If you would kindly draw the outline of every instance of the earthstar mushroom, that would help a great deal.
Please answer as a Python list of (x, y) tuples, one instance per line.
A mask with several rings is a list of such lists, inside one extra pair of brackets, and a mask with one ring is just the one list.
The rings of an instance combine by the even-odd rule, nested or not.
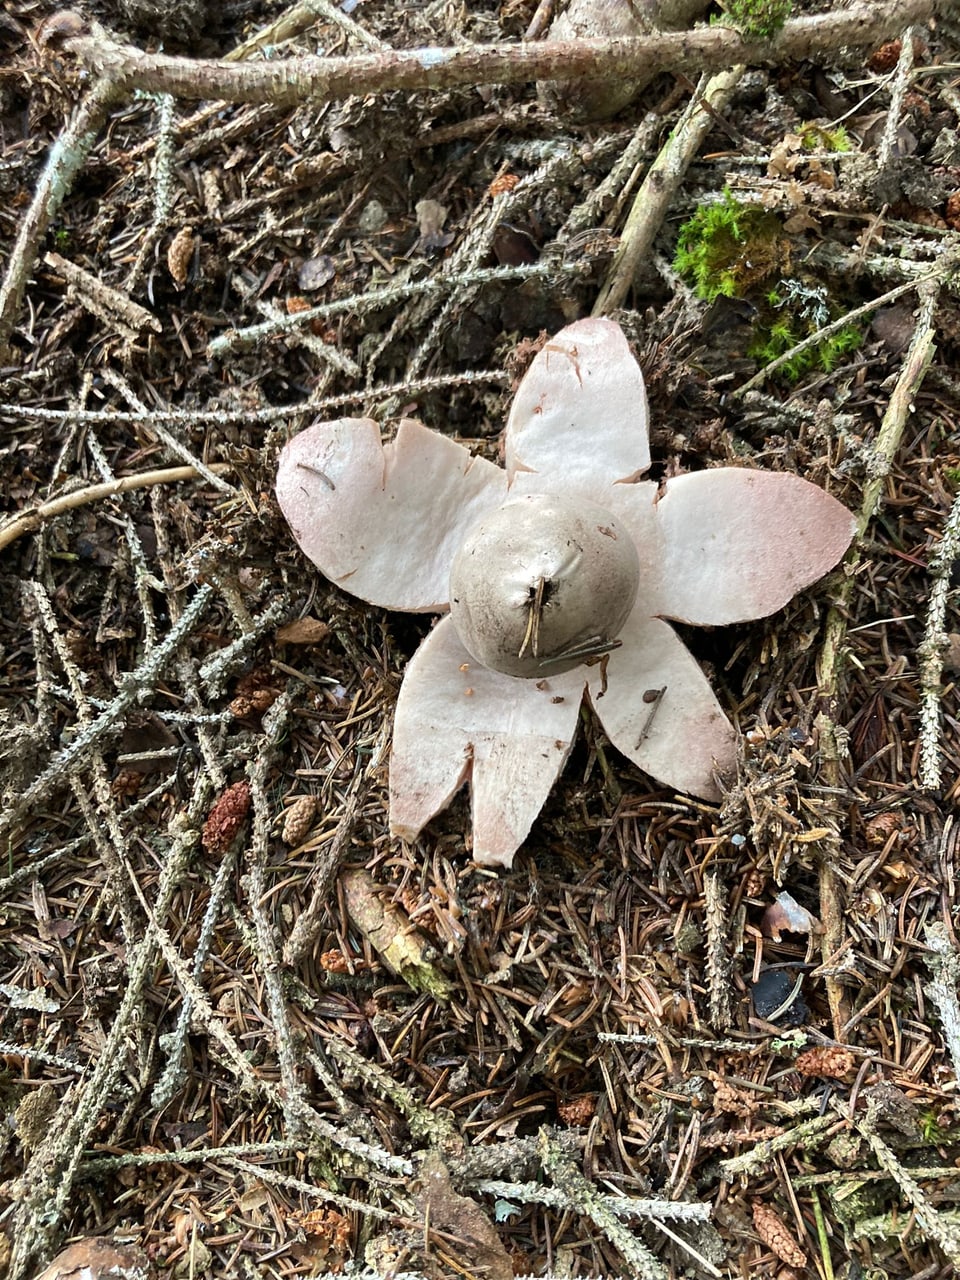
[(641, 479), (650, 463), (644, 381), (619, 325), (590, 318), (568, 326), (544, 345), (519, 386), (505, 431), (505, 470), (415, 421), (402, 421), (394, 441), (383, 444), (375, 421), (342, 419), (313, 426), (293, 438), (280, 456), (277, 497), (301, 549), (332, 581), (365, 601), (391, 609), (448, 614), (432, 629), (406, 668), (395, 714), (390, 771), (390, 820), (393, 833), (412, 840), (467, 780), (471, 787), (473, 856), (479, 863), (510, 866), (570, 752), (585, 694), (613, 744), (639, 767), (673, 789), (715, 801), (736, 760), (736, 735), (704, 675), (667, 620), (721, 626), (769, 615), (836, 565), (853, 536), (854, 518), (834, 497), (796, 476), (737, 466), (672, 477), (662, 485)]

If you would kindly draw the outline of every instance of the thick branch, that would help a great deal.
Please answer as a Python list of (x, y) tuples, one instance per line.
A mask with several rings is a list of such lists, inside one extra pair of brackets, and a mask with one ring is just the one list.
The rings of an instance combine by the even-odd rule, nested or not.
[(306, 57), (250, 63), (200, 60), (146, 53), (134, 47), (120, 45), (102, 30), (66, 41), (65, 47), (94, 72), (124, 86), (186, 98), (295, 105), (307, 100), (324, 101), (400, 89), (411, 91), (497, 83), (519, 83), (537, 80), (566, 81), (604, 77), (636, 77), (664, 71), (714, 71), (739, 64), (777, 63), (821, 55), (825, 50), (846, 46), (870, 46), (899, 33), (906, 25), (931, 19), (938, 0), (886, 0), (882, 3), (859, 3), (841, 11), (792, 19), (769, 41), (746, 40), (738, 31), (721, 25), (626, 39), (595, 39), (389, 51), (338, 58)]

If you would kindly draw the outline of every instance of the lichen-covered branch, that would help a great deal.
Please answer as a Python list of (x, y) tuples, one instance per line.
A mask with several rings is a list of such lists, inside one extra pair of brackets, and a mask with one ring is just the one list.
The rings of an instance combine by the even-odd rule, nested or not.
[(890, 1175), (909, 1204), (916, 1219), (917, 1224), (928, 1239), (937, 1243), (955, 1267), (960, 1265), (960, 1228), (941, 1214), (909, 1171), (903, 1165), (895, 1152), (876, 1131), (876, 1117), (874, 1107), (868, 1103), (868, 1113), (864, 1120), (856, 1122), (856, 1128), (868, 1143), (881, 1168)]
[(919, 650), (920, 696), (920, 756), (919, 771), (921, 787), (929, 791), (937, 791), (941, 783), (940, 744), (940, 724), (941, 680), (945, 647), (947, 643), (946, 614), (954, 566), (960, 556), (960, 494), (954, 500), (943, 529), (940, 542), (930, 560), (929, 573), (932, 579), (923, 639)]
[(0, 838), (6, 837), (14, 830), (24, 814), (68, 778), (71, 772), (81, 766), (90, 750), (101, 742), (115, 728), (126, 711), (139, 699), (149, 694), (156, 682), (166, 670), (168, 661), (190, 634), (205, 610), (213, 593), (211, 587), (202, 584), (184, 612), (162, 641), (151, 651), (140, 665), (123, 677), (117, 695), (101, 713), (78, 732), (71, 742), (52, 756), (47, 767), (26, 790), (0, 817)]
[(926, 989), (939, 1014), (943, 1035), (953, 1066), (956, 1080), (960, 1080), (960, 999), (957, 994), (960, 983), (960, 958), (943, 925), (936, 922), (925, 929), (925, 941), (930, 950), (926, 961), (932, 973), (932, 978)]
[(592, 315), (606, 315), (623, 305), (640, 264), (647, 258), (670, 204), (705, 136), (729, 103), (746, 68), (740, 65), (719, 72), (710, 79), (701, 83), (657, 158), (648, 170), (635, 198), (607, 276), (592, 311)]
[(452, 88), (467, 85), (522, 83), (534, 80), (571, 81), (609, 77), (636, 78), (662, 71), (696, 73), (745, 64), (774, 64), (821, 55), (824, 50), (850, 46), (870, 46), (899, 32), (905, 24), (925, 21), (935, 13), (935, 0), (889, 0), (791, 20), (770, 40), (749, 40), (731, 27), (712, 26), (627, 39), (591, 39), (520, 44), (472, 45), (381, 52), (338, 58), (307, 57), (250, 63), (198, 60), (149, 53), (118, 43), (102, 29), (67, 41), (65, 46), (90, 70), (128, 89), (135, 88), (191, 99), (214, 99), (294, 105), (397, 90), (416, 91)]
[(608, 1199), (595, 1188), (552, 1138), (548, 1130), (542, 1129), (538, 1144), (544, 1170), (558, 1189), (578, 1212), (591, 1219), (621, 1254), (639, 1280), (665, 1280), (666, 1270), (651, 1251), (627, 1229), (607, 1203)]
[[(120, 1005), (91, 1074), (65, 1097), (57, 1118), (51, 1126), (49, 1137), (34, 1153), (21, 1182), (21, 1191), (15, 1213), (14, 1247), (7, 1280), (22, 1280), (33, 1257), (48, 1251), (58, 1235), (84, 1149), (100, 1114), (112, 1100), (126, 1061), (125, 1046), (141, 1006), (142, 994), (157, 956), (157, 936), (150, 928), (128, 956), (126, 985)], [(198, 835), (199, 821), (208, 801), (208, 789), (202, 783), (196, 787), (188, 813), (176, 815), (170, 825), (171, 844), (164, 856), (154, 909), (155, 916), (165, 917), (183, 876)]]
[(72, 186), (73, 179), (84, 163), (113, 105), (122, 95), (122, 89), (108, 76), (96, 83), (79, 107), (74, 117), (53, 146), (14, 244), (10, 250), (6, 276), (0, 289), (0, 363), (6, 363), (9, 357), (8, 347), (19, 312), (27, 282), (33, 269), (42, 239)]
[[(943, 274), (938, 270), (938, 279), (929, 279), (920, 286), (921, 303), (912, 340), (885, 412), (868, 467), (854, 541), (847, 560), (851, 567), (858, 562), (865, 533), (875, 515), (916, 395), (934, 354), (933, 318)], [(842, 733), (833, 716), (847, 635), (849, 606), (855, 581), (851, 571), (842, 581), (826, 618), (824, 640), (817, 666), (822, 708), (817, 718), (825, 780), (832, 788), (841, 785), (841, 760), (845, 751)], [(822, 842), (820, 869), (820, 913), (823, 926), (822, 953), (826, 962), (841, 949), (844, 933), (842, 894), (834, 868), (834, 854), (839, 837), (837, 833)], [(843, 990), (836, 978), (829, 975), (824, 978), (835, 1038), (843, 1043), (848, 1015)]]

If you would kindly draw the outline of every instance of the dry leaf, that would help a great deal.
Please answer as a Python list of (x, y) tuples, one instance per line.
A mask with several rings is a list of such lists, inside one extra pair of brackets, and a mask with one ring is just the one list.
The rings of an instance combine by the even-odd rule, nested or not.
[(818, 220), (805, 210), (801, 210), (787, 218), (784, 224), (784, 230), (791, 234), (800, 234), (807, 230), (816, 230), (819, 226)]
[(291, 1212), (286, 1219), (291, 1225), (298, 1228), (308, 1235), (322, 1237), (327, 1248), (343, 1252), (350, 1243), (351, 1231), (349, 1219), (334, 1209), (321, 1208), (302, 1212)]
[(447, 247), (454, 240), (454, 234), (442, 231), (448, 212), (447, 208), (432, 199), (425, 199), (418, 202), (416, 206), (419, 235), (417, 246), (421, 251), (427, 252)]
[(294, 621), (277, 629), (276, 637), (278, 644), (296, 645), (321, 643), (330, 633), (330, 628), (328, 624), (309, 616)]
[(87, 29), (86, 21), (77, 13), (71, 10), (62, 10), (54, 13), (42, 21), (37, 29), (35, 38), (38, 46), (42, 49), (49, 47), (58, 48), (67, 39), (83, 35)]
[(782, 932), (805, 934), (812, 932), (819, 932), (820, 926), (816, 918), (798, 903), (787, 891), (779, 893), (774, 903), (766, 909), (761, 924), (761, 933), (776, 942), (780, 941)]
[[(267, 1206), (270, 1202), (270, 1193), (263, 1183), (255, 1183), (241, 1195), (238, 1204), (239, 1211), (246, 1216)], [(264, 1215), (258, 1215), (256, 1219), (259, 1223), (264, 1221)]]
[(75, 1242), (54, 1258), (35, 1280), (147, 1280), (151, 1274), (145, 1254), (135, 1245), (116, 1243), (105, 1237), (92, 1237)]
[[(416, 1200), (427, 1228), (457, 1238), (456, 1254), (465, 1274), (483, 1275), (484, 1280), (513, 1280), (514, 1270), (512, 1262), (488, 1217), (475, 1201), (459, 1194), (452, 1187), (448, 1169), (438, 1154), (432, 1152), (423, 1163), (420, 1190)], [(449, 1249), (450, 1245), (444, 1239), (443, 1247)]]
[(423, 238), (431, 238), (436, 236), (442, 231), (448, 212), (445, 206), (432, 199), (423, 199), (417, 203), (416, 208), (419, 234)]
[(24, 1096), (19, 1103), (13, 1116), (13, 1127), (23, 1146), (28, 1149), (37, 1149), (50, 1131), (50, 1124), (58, 1109), (58, 1100), (56, 1092), (50, 1084), (44, 1084)]

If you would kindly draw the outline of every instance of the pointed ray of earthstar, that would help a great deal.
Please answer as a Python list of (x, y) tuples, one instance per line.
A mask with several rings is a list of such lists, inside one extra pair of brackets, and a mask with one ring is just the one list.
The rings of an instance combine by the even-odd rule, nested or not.
[(390, 609), (410, 611), (437, 611), (447, 606), (449, 567), (466, 532), (480, 517), (505, 501), (507, 486), (505, 471), (449, 439), (411, 420), (402, 421), (394, 441), (383, 445), (378, 425), (370, 419), (341, 419), (311, 427), (293, 437), (281, 453), (276, 488), (278, 501), (300, 547), (328, 578), (362, 600)]
[(702, 670), (669, 624), (658, 618), (645, 617), (639, 603), (620, 635), (622, 646), (610, 654), (603, 666), (590, 667), (588, 692), (594, 709), (613, 745), (644, 771), (672, 789), (716, 801), (721, 793), (714, 774), (730, 774), (736, 762), (736, 735)]
[(629, 481), (650, 467), (646, 396), (642, 374), (619, 325), (604, 319), (584, 319), (566, 327), (546, 343), (531, 364), (516, 393), (505, 432), (505, 461), (511, 481), (517, 472), (534, 471), (542, 478), (544, 491), (579, 492), (585, 497), (593, 497), (608, 484)]
[(585, 677), (583, 668), (540, 681), (509, 676), (488, 669), (473, 660), (461, 644), (451, 618), (445, 616), (425, 639), (406, 669), (396, 709), (390, 771), (390, 820), (393, 833), (411, 841), (437, 812), (445, 808), (461, 785), (469, 779), (472, 791), (474, 859), (482, 864), (510, 866), (514, 854), (528, 834), (567, 758), (576, 733)]
[(855, 518), (841, 503), (817, 486), (795, 475), (742, 468), (721, 468), (684, 475), (668, 480), (656, 506), (659, 565), (657, 598), (650, 601), (652, 613), (697, 625), (725, 625), (769, 616), (833, 568), (845, 552), (854, 534)]

